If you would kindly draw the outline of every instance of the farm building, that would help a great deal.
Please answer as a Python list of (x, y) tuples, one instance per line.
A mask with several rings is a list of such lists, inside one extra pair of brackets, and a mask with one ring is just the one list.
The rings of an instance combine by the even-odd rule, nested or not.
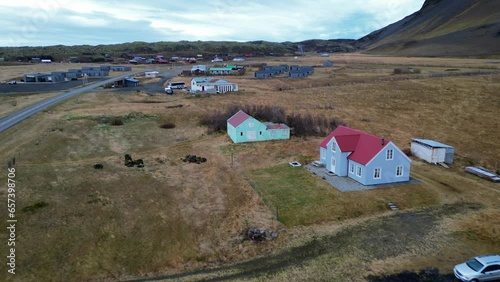
[(99, 67), (101, 71), (108, 71), (108, 73), (111, 69), (112, 68), (108, 65), (103, 65)]
[(195, 91), (199, 91), (209, 93), (224, 93), (234, 91), (238, 91), (238, 85), (227, 81), (222, 79), (210, 77), (196, 77), (191, 80), (191, 90)]
[(48, 83), (52, 83), (65, 81), (65, 76), (60, 74), (48, 74), (38, 73), (36, 74), (25, 74), (23, 78), (24, 82), (29, 83), (44, 83), (42, 82)]
[(282, 123), (261, 122), (240, 110), (230, 118), (227, 121), (227, 131), (229, 136), (234, 143), (253, 142), (260, 141), (279, 140), (290, 139), (290, 128), (286, 125)]
[(130, 71), (132, 70), (130, 66), (110, 66), (110, 71)]
[(82, 73), (85, 74), (90, 77), (101, 76), (108, 76), (110, 72), (102, 70), (101, 71), (101, 67), (82, 67)]
[(392, 142), (386, 139), (357, 130), (343, 126), (339, 126), (326, 138), (320, 143), (320, 161), (325, 164), (327, 170), (332, 172), (339, 176), (347, 176), (364, 185), (372, 185), (392, 183), (409, 181), (411, 160)]
[(158, 76), (159, 74), (159, 72), (157, 71), (146, 71), (145, 73), (145, 77), (152, 78), (154, 78)]
[(254, 73), (254, 77), (257, 78), (267, 78), (272, 77), (274, 76), (272, 72), (264, 70), (259, 70), (261, 71), (255, 71)]
[(125, 78), (123, 81), (123, 86), (126, 87), (137, 87), (139, 84), (139, 80), (132, 78)]
[(210, 74), (215, 74), (224, 75), (231, 74), (231, 73), (233, 69), (228, 67), (213, 67), (209, 69)]
[(418, 139), (414, 138), (411, 142), (411, 151), (413, 155), (426, 161), (430, 163), (436, 164), (440, 163), (453, 164), (454, 158), (454, 147), (436, 141), (425, 139)]

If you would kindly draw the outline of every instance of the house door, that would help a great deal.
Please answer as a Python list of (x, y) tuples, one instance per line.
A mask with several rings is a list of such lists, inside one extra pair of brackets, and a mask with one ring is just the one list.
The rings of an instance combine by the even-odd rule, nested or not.
[(332, 157), (331, 160), (331, 171), (334, 172), (335, 172), (336, 163), (336, 159)]

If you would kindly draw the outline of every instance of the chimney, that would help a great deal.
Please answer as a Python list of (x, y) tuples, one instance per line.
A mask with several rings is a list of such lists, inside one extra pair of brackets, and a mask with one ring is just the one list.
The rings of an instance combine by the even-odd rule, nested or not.
[(383, 135), (382, 134), (381, 141), (381, 145), (384, 146), (385, 144), (385, 139)]

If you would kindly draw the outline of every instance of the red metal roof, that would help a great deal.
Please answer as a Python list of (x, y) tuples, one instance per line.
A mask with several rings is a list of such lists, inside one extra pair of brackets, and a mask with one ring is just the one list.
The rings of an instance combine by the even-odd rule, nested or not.
[(227, 122), (236, 128), (237, 127), (242, 123), (249, 118), (250, 118), (250, 116), (244, 112), (240, 110), (230, 118), (229, 118)]
[(327, 137), (321, 142), (321, 147), (326, 148), (328, 143), (334, 138), (342, 152), (353, 152), (349, 155), (348, 159), (355, 161), (363, 165), (365, 165), (379, 153), (384, 148), (391, 142), (386, 138), (382, 144), (382, 138), (377, 136), (343, 126), (339, 126)]

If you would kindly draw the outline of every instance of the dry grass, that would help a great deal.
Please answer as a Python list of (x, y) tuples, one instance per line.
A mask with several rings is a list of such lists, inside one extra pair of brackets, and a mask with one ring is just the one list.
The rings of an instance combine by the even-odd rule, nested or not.
[[(360, 278), (367, 274), (398, 271), (412, 267), (419, 269), (434, 263), (443, 270), (449, 269), (460, 258), (487, 250), (498, 250), (498, 229), (487, 229), (487, 223), (479, 223), (481, 218), (497, 225), (499, 186), (463, 173), (462, 166), (470, 162), (494, 167), (500, 156), (500, 148), (496, 143), (500, 138), (498, 76), (464, 77), (380, 82), (375, 83), (368, 80), (389, 76), (394, 65), (420, 65), (422, 69), (447, 67), (491, 67), (483, 60), (388, 58), (353, 54), (329, 58), (339, 63), (336, 70), (318, 69), (315, 75), (304, 80), (253, 80), (246, 77), (231, 77), (227, 80), (238, 82), (242, 92), (198, 98), (183, 94), (149, 96), (141, 93), (110, 90), (85, 94), (43, 112), (0, 134), (1, 158), (17, 156), (19, 209), (43, 201), (49, 205), (30, 213), (19, 213), (20, 228), (18, 235), (23, 238), (19, 253), (19, 263), (31, 270), (16, 277), (27, 281), (59, 280), (117, 279), (149, 273), (173, 273), (181, 270), (253, 257), (274, 247), (280, 250), (308, 242), (316, 236), (327, 236), (343, 229), (343, 225), (359, 225), (359, 216), (367, 220), (387, 213), (384, 203), (389, 200), (396, 202), (404, 210), (442, 204), (480, 203), (486, 209), (437, 221), (439, 228), (433, 233), (430, 247), (409, 251), (397, 256), (367, 261), (360, 260), (357, 252), (338, 256), (322, 256), (302, 266), (292, 267), (270, 279), (295, 281), (312, 279), (333, 265), (348, 265), (357, 271), (354, 277)], [(456, 147), (457, 164), (448, 170), (414, 160), (411, 174), (423, 184), (352, 193), (341, 193), (313, 178), (308, 180), (309, 190), (301, 191), (295, 182), (280, 186), (272, 176), (282, 179), (292, 174), (280, 164), (318, 158), (320, 138), (293, 138), (288, 141), (233, 145), (224, 134), (209, 135), (198, 123), (203, 114), (231, 104), (257, 104), (282, 106), (289, 112), (339, 117), (353, 127), (389, 138), (402, 148), (409, 147), (409, 137), (421, 137), (435, 139)], [(304, 195), (303, 206), (316, 209), (317, 213), (290, 210), (285, 224), (291, 226), (290, 236), (269, 244), (257, 245), (242, 243), (239, 234), (248, 226), (278, 228), (274, 216), (250, 185), (252, 181), (268, 189), (279, 199), (287, 187), (289, 195)], [(115, 127), (97, 122), (104, 116), (124, 116), (133, 112), (146, 114)], [(125, 153), (145, 160), (145, 169), (127, 168), (122, 164)], [(185, 163), (179, 160), (189, 153), (208, 158), (208, 162), (202, 165)], [(3, 69), (5, 76), (13, 77), (28, 70)], [(299, 58), (301, 64), (317, 64), (322, 58)], [(166, 130), (159, 127), (162, 121), (174, 123), (176, 127)], [(93, 170), (94, 163), (103, 163), (104, 170)], [(289, 84), (290, 90), (276, 90), (281, 86)], [(346, 275), (354, 273), (331, 267)], [(365, 83), (354, 83), (359, 78)]]

